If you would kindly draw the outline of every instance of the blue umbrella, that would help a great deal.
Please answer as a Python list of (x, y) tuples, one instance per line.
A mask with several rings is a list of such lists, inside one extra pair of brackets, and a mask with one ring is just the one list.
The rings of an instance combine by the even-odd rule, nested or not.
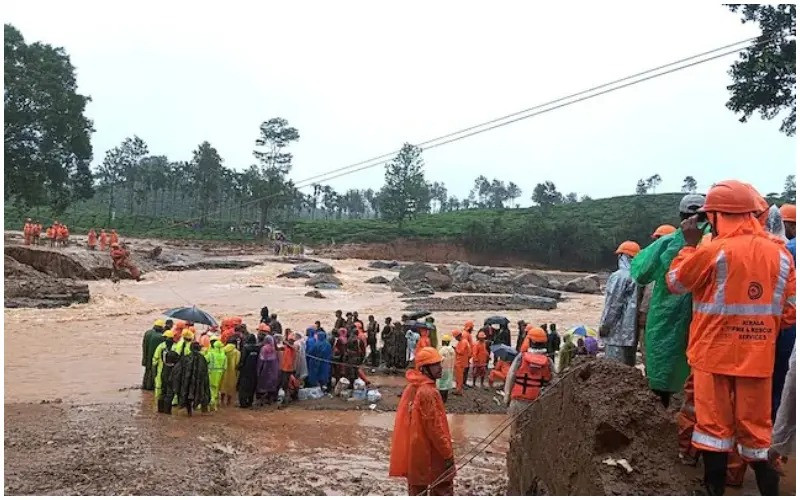
[(163, 314), (167, 317), (204, 325), (217, 326), (217, 321), (208, 313), (193, 306), (189, 307), (181, 307), (168, 310)]
[(496, 356), (507, 361), (513, 360), (517, 355), (517, 351), (513, 348), (507, 345), (503, 344), (497, 344), (490, 347), (491, 352)]

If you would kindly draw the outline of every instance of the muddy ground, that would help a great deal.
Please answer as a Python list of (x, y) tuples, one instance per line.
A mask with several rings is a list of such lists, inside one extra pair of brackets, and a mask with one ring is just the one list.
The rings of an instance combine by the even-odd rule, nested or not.
[[(141, 334), (169, 307), (193, 304), (219, 317), (237, 315), (254, 327), (261, 307), (268, 305), (285, 327), (302, 330), (318, 319), (329, 330), (335, 309), (359, 311), (360, 316), (399, 317), (407, 304), (386, 286), (365, 284), (364, 280), (379, 275), (394, 277), (393, 271), (370, 269), (367, 261), (355, 259), (321, 259), (335, 266), (343, 288), (324, 291), (325, 299), (307, 299), (304, 281), (276, 277), (292, 269), (295, 263), (272, 257), (270, 249), (222, 245), (206, 248), (193, 244), (131, 239), (135, 255), (161, 245), (166, 259), (175, 251), (183, 262), (223, 258), (258, 261), (258, 265), (244, 269), (150, 270), (142, 282), (81, 281), (90, 291), (89, 302), (51, 309), (4, 309), (5, 494), (403, 494), (405, 482), (387, 478), (389, 444), (396, 400), (404, 382), (401, 377), (373, 376), (385, 397), (373, 412), (360, 403), (334, 400), (303, 401), (284, 409), (272, 407), (249, 410), (226, 408), (217, 413), (188, 418), (182, 413), (168, 417), (154, 413), (150, 394), (136, 389), (141, 382)], [(489, 315), (506, 315), (514, 325), (519, 318), (535, 324), (556, 322), (562, 331), (575, 324), (597, 325), (603, 296), (567, 294), (556, 310), (482, 310), (434, 313), (440, 332), (459, 327), (469, 318), (479, 323)], [(493, 392), (469, 388), (461, 399), (452, 395), (446, 405), (457, 458), (504, 421)], [(502, 494), (506, 490), (505, 454), (509, 445), (506, 431), (457, 476), (456, 494)]]

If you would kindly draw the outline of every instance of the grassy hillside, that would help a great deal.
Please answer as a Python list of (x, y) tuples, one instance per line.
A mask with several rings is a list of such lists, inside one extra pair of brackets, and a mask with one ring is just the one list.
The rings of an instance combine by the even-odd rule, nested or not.
[[(406, 222), (401, 226), (376, 219), (300, 220), (282, 225), (287, 231), (291, 240), (308, 244), (387, 242), (400, 238), (447, 240), (462, 243), (472, 251), (513, 255), (552, 266), (592, 269), (614, 266), (613, 251), (621, 240), (630, 239), (646, 244), (653, 229), (663, 223), (678, 224), (677, 206), (682, 195), (678, 193), (617, 197), (545, 208), (538, 207), (522, 209), (492, 210), (471, 210), (425, 215)], [(229, 232), (230, 223), (226, 221), (212, 221), (204, 227), (193, 226), (162, 218), (124, 216), (115, 219), (114, 226), (122, 235), (215, 240), (252, 240), (254, 236)], [(100, 228), (106, 220), (106, 213), (86, 208), (73, 208), (58, 218), (70, 226), (74, 234), (84, 233), (91, 227)], [(52, 221), (50, 214), (43, 210), (24, 213), (12, 207), (5, 206), (5, 229), (19, 229), (26, 214), (36, 217), (46, 225)]]

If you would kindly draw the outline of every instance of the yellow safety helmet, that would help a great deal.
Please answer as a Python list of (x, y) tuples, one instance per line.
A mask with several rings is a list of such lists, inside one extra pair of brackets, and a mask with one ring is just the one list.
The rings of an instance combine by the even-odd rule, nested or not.
[(157, 319), (156, 321), (155, 319), (154, 326), (157, 327), (164, 327), (165, 325), (165, 320), (163, 319)]
[(194, 338), (194, 332), (187, 328), (182, 331), (182, 338), (186, 340), (190, 340)]
[(452, 337), (448, 334), (444, 334), (441, 340), (444, 342), (448, 342), (452, 341)]
[(171, 338), (173, 337), (173, 333), (172, 330), (166, 330), (162, 333), (162, 337), (167, 338)]

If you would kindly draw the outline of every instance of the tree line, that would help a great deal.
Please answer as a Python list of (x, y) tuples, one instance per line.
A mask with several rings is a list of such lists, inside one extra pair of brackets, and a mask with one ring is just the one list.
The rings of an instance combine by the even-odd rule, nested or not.
[[(190, 222), (198, 226), (225, 221), (237, 225), (257, 225), (260, 232), (268, 223), (303, 218), (381, 218), (401, 224), (417, 214), (481, 208), (498, 209), (517, 207), (523, 191), (513, 182), (479, 176), (466, 198), (450, 195), (443, 182), (427, 182), (420, 149), (407, 143), (386, 167), (385, 184), (381, 189), (349, 189), (340, 193), (328, 185), (312, 185), (310, 193), (303, 193), (289, 177), (293, 159), (289, 147), (301, 138), (298, 130), (280, 116), (263, 122), (255, 136), (254, 163), (245, 168), (226, 166), (218, 151), (207, 140), (199, 144), (189, 160), (178, 161), (151, 152), (143, 139), (133, 136), (107, 152), (98, 168), (91, 170), (93, 123), (85, 115), (85, 108), (91, 97), (78, 93), (76, 72), (65, 49), (40, 42), (28, 43), (14, 25), (4, 25), (4, 141), (5, 179), (4, 200), (24, 209), (47, 206), (57, 216), (76, 204), (102, 210), (109, 221), (120, 214)], [(742, 16), (742, 23), (758, 23), (762, 33), (756, 43), (743, 50), (741, 58), (731, 66), (728, 107), (745, 123), (755, 112), (769, 120), (783, 113), (780, 130), (787, 135), (795, 134), (795, 63), (796, 7), (792, 5), (735, 4), (727, 7)], [(562, 194), (550, 180), (536, 184), (530, 197), (535, 206), (546, 207), (589, 200), (574, 193)], [(636, 182), (636, 194), (655, 192), (662, 179), (656, 174)], [(782, 193), (784, 199), (795, 200), (794, 176), (788, 177)], [(683, 192), (695, 192), (698, 184), (692, 176), (684, 178)]]

